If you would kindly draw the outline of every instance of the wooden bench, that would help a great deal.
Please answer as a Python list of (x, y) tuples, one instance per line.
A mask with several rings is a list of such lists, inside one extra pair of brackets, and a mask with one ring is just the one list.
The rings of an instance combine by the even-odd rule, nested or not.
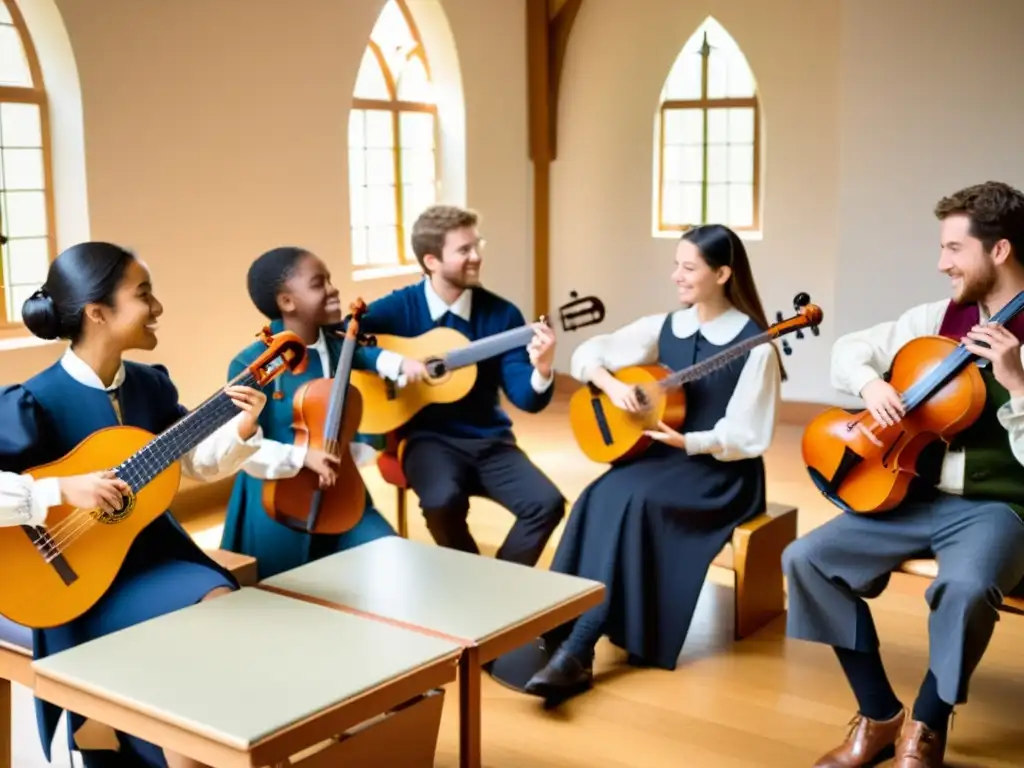
[[(35, 677), (31, 666), (32, 660), (32, 651), (30, 638), (5, 638), (5, 633), (0, 633), (0, 768), (11, 768), (13, 744), (11, 729), (12, 717), (12, 698), (11, 683), (17, 683), (31, 689), (35, 687)], [(234, 575), (242, 587), (255, 585), (257, 578), (256, 558), (223, 550), (207, 550), (206, 554), (223, 567)]]
[(734, 636), (738, 640), (748, 637), (785, 612), (785, 597), (782, 566), (782, 552), (797, 536), (797, 507), (769, 502), (765, 512), (734, 530), (731, 542), (724, 547), (712, 564), (732, 571), (734, 576)]
[[(913, 559), (905, 562), (899, 567), (898, 572), (932, 580), (936, 579), (938, 572), (938, 565), (935, 559)], [(1016, 594), (1005, 595), (1000, 610), (1009, 613), (1024, 615), (1024, 596), (1018, 587)]]

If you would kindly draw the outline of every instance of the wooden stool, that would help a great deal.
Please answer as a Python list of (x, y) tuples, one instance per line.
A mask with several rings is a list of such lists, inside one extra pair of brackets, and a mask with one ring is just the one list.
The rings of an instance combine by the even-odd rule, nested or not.
[(734, 530), (731, 542), (725, 546), (712, 564), (732, 571), (734, 575), (734, 636), (738, 640), (748, 637), (785, 612), (785, 597), (782, 566), (782, 551), (797, 537), (797, 507), (785, 504), (768, 503), (765, 512)]

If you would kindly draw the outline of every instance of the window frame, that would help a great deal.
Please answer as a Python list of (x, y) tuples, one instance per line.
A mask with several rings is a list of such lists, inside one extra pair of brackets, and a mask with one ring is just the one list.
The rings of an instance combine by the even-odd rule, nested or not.
[[(727, 222), (722, 222), (738, 233), (756, 233), (761, 231), (762, 205), (760, 192), (761, 172), (761, 113), (759, 90), (755, 81), (754, 96), (748, 97), (708, 98), (708, 69), (711, 50), (707, 40), (707, 31), (705, 30), (701, 50), (701, 98), (691, 100), (664, 99), (659, 105), (658, 140), (657, 210), (656, 215), (658, 234), (683, 233), (697, 226), (665, 222), (663, 205), (664, 189), (665, 139), (665, 117), (667, 112), (700, 109), (702, 113), (703, 127), (702, 153), (703, 157), (701, 219), (706, 217), (708, 191), (708, 114), (710, 109), (753, 108), (753, 166), (752, 181), (753, 213), (751, 225), (735, 226)], [(740, 54), (745, 56), (737, 44)]]
[[(406, 245), (405, 218), (402, 172), (401, 118), (403, 112), (430, 113), (433, 117), (434, 149), (435, 165), (434, 178), (435, 190), (440, 181), (441, 161), (440, 155), (441, 141), (437, 104), (399, 100), (397, 90), (398, 84), (379, 45), (370, 37), (366, 46), (373, 54), (382, 73), (389, 96), (389, 100), (361, 98), (353, 96), (350, 110), (363, 110), (386, 111), (391, 113), (393, 164), (394, 162), (396, 231), (398, 261), (394, 263), (378, 263), (352, 264), (353, 269), (360, 272), (401, 267), (418, 266), (418, 262)], [(395, 3), (402, 14), (415, 44), (406, 55), (406, 61), (418, 56), (423, 66), (429, 82), (433, 83), (433, 76), (422, 37), (405, 0), (389, 0)], [(350, 245), (354, 227), (350, 221)], [(350, 194), (356, 188), (349, 181)]]
[[(26, 103), (35, 104), (39, 107), (44, 180), (44, 202), (47, 225), (46, 235), (49, 264), (57, 257), (55, 205), (52, 159), (52, 148), (49, 113), (49, 103), (41, 68), (34, 44), (16, 0), (2, 0), (19, 35), (26, 58), (32, 83), (31, 87), (0, 85), (0, 103)], [(8, 320), (7, 291), (7, 278), (4, 268), (4, 261), (0, 257), (0, 330), (24, 327), (22, 322)], [(0, 209), (0, 234), (7, 229)]]

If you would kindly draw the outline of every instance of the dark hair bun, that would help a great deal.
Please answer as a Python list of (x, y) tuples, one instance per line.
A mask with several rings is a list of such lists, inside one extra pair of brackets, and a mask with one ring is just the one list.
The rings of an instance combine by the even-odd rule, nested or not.
[(44, 289), (40, 289), (30, 296), (25, 302), (22, 309), (22, 316), (24, 324), (37, 337), (48, 340), (58, 339), (60, 335), (60, 321), (56, 306), (52, 298)]

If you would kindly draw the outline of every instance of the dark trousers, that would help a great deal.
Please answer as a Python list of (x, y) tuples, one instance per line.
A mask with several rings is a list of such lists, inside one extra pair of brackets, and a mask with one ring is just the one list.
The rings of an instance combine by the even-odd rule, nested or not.
[(894, 569), (910, 558), (934, 556), (938, 563), (938, 576), (925, 592), (929, 608), (929, 668), (937, 681), (937, 695), (949, 705), (966, 702), (969, 679), (986, 649), (999, 616), (997, 610), (1004, 596), (1024, 579), (1024, 524), (1008, 505), (941, 494), (935, 500), (907, 502), (891, 512), (868, 515), (843, 513), (790, 544), (783, 554), (783, 567), (788, 583), (787, 635), (856, 651), (871, 651), (879, 644), (872, 628), (861, 626), (870, 613), (864, 598), (880, 595)]
[(410, 486), (419, 498), (428, 529), (438, 545), (477, 554), (480, 550), (468, 529), (469, 496), (481, 496), (492, 500), (504, 507), (517, 518), (496, 556), (500, 559), (531, 566), (536, 564), (551, 535), (565, 514), (565, 499), (555, 485), (512, 441), (431, 435), (411, 437), (403, 455), (403, 469)]

